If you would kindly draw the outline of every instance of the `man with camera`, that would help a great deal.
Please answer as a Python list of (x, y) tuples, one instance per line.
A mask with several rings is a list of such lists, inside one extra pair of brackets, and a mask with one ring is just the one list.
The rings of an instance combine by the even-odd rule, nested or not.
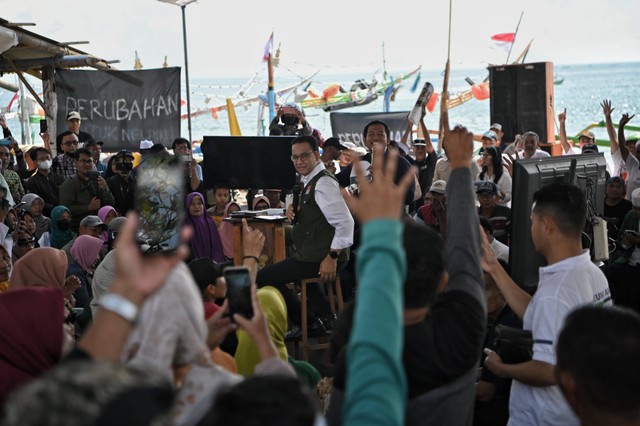
[(298, 136), (309, 135), (314, 137), (320, 146), (324, 145), (325, 140), (317, 129), (313, 128), (307, 120), (303, 111), (299, 105), (295, 103), (287, 103), (278, 109), (277, 114), (269, 125), (270, 136), (277, 136), (282, 135), (286, 136), (291, 135)]
[(115, 200), (114, 207), (122, 217), (130, 210), (134, 209), (135, 178), (132, 173), (134, 157), (130, 151), (123, 150), (115, 155), (112, 161), (115, 168), (115, 175), (107, 179), (107, 184)]
[(173, 141), (172, 148), (175, 156), (182, 160), (185, 165), (185, 171), (186, 193), (197, 191), (202, 183), (203, 179), (201, 166), (195, 160), (192, 155), (191, 143), (186, 138), (177, 138)]
[(87, 215), (96, 215), (99, 208), (105, 205), (114, 205), (115, 201), (105, 179), (101, 176), (99, 172), (93, 170), (94, 163), (93, 162), (92, 152), (86, 148), (81, 148), (76, 151), (75, 165), (77, 170), (77, 174), (66, 180), (60, 188), (60, 204), (69, 208), (72, 216), (71, 229), (77, 233), (80, 221)]

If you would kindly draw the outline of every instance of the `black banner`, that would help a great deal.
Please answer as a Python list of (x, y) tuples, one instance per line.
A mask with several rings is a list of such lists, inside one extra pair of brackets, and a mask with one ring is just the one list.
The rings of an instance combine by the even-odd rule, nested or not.
[(94, 139), (104, 142), (103, 151), (112, 152), (123, 149), (138, 151), (141, 140), (148, 140), (170, 146), (173, 140), (180, 136), (180, 67), (132, 71), (107, 71), (61, 70), (56, 72), (55, 81), (58, 106), (57, 117), (57, 127), (61, 132), (67, 128), (66, 118), (69, 111), (78, 111), (82, 119), (81, 130), (92, 135)]
[(357, 113), (350, 113), (332, 112), (330, 118), (333, 136), (339, 138), (341, 142), (352, 142), (359, 146), (364, 146), (363, 141), (363, 135), (364, 127), (370, 122), (376, 120), (383, 122), (389, 126), (391, 133), (391, 140), (400, 141), (407, 126), (407, 119), (409, 112), (404, 112), (382, 113), (369, 112)]

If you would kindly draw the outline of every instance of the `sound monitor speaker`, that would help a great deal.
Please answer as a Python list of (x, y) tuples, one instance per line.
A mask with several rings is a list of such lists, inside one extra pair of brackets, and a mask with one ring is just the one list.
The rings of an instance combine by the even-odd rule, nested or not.
[(490, 107), (491, 123), (500, 123), (504, 134), (503, 140), (509, 142), (514, 141), (516, 134), (522, 134), (528, 131), (534, 131), (539, 135), (541, 143), (551, 142), (555, 141), (554, 121), (554, 104), (553, 65), (552, 61), (526, 64), (489, 67), (491, 95), (490, 100)]

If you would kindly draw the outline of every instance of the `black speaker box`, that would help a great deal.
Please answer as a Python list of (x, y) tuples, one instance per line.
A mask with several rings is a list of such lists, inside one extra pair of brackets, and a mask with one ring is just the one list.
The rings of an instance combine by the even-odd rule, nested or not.
[(539, 136), (542, 143), (555, 141), (554, 115), (553, 62), (541, 62), (536, 63), (489, 67), (490, 83), (490, 109), (491, 123), (500, 123), (504, 134), (503, 140), (507, 142), (513, 142), (516, 134), (522, 134), (528, 131), (535, 131)]

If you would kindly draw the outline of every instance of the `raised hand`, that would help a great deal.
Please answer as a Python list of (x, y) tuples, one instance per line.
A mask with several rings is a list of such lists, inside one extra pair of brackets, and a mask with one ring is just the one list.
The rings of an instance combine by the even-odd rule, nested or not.
[[(348, 206), (352, 212), (362, 224), (372, 220), (386, 218), (399, 219), (403, 211), (405, 196), (410, 185), (414, 180), (414, 175), (412, 171), (407, 172), (398, 186), (393, 181), (397, 164), (397, 151), (389, 151), (384, 171), (382, 161), (374, 162), (371, 169), (372, 179), (369, 183), (364, 176), (364, 172), (359, 161), (354, 165), (359, 185), (359, 198), (352, 197), (345, 188), (341, 189), (343, 196)], [(378, 144), (374, 144), (373, 151), (375, 156), (383, 157), (383, 147)]]
[(624, 127), (631, 119), (635, 117), (635, 114), (630, 116), (629, 115), (628, 113), (624, 113), (621, 118), (619, 122), (619, 128), (622, 127)]
[(513, 156), (509, 154), (508, 152), (507, 157), (503, 157), (503, 165), (504, 169), (508, 172), (511, 177), (513, 177), (513, 163), (516, 159), (520, 159), (519, 158), (518, 150), (517, 152), (516, 150)]
[(466, 167), (468, 168), (472, 157), (473, 149), (473, 134), (463, 126), (457, 125), (451, 132), (446, 126), (444, 129), (446, 143), (444, 147), (445, 153), (451, 164), (452, 169)]
[(111, 291), (122, 295), (134, 303), (140, 304), (149, 296), (159, 289), (166, 280), (177, 263), (187, 257), (188, 250), (184, 242), (189, 240), (192, 232), (190, 228), (183, 228), (181, 235), (182, 243), (174, 253), (143, 256), (135, 239), (136, 230), (138, 219), (134, 212), (127, 215), (128, 220), (123, 225), (117, 239), (116, 264), (115, 279)]
[(566, 108), (564, 108), (564, 111), (558, 115), (558, 119), (561, 124), (566, 122)]
[(246, 219), (242, 219), (243, 227), (243, 245), (244, 251), (243, 256), (253, 256), (258, 257), (261, 255), (265, 242), (265, 237), (263, 233), (248, 226)]
[(612, 112), (616, 109), (612, 107), (611, 100), (604, 99), (600, 104), (603, 110), (605, 117), (611, 117)]

